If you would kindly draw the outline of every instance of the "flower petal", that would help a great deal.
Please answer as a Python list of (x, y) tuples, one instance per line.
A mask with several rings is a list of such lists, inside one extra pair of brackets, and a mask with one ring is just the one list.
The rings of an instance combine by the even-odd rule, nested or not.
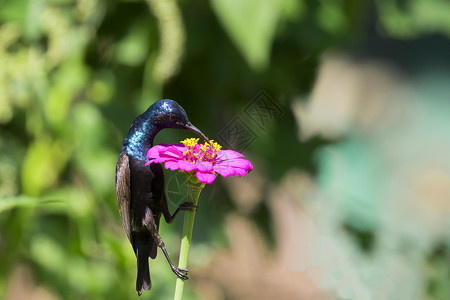
[(239, 158), (235, 159), (221, 161), (216, 164), (224, 167), (228, 167), (239, 168), (246, 170), (250, 170), (250, 172), (253, 168), (252, 164), (248, 160)]
[(196, 175), (200, 182), (206, 183), (209, 184), (213, 182), (215, 180), (216, 176), (215, 174), (211, 173), (204, 173), (198, 170), (196, 171)]
[(183, 152), (176, 148), (172, 146), (169, 146), (164, 152), (160, 152), (160, 156), (168, 156), (176, 158), (180, 158), (183, 157)]
[(248, 173), (244, 170), (240, 168), (235, 168), (236, 175), (240, 176), (238, 177), (244, 176)]
[(240, 158), (244, 157), (244, 155), (238, 152), (231, 150), (220, 150), (222, 151), (218, 151), (217, 156), (218, 160), (227, 160), (236, 158)]
[(166, 161), (164, 165), (166, 169), (169, 169), (173, 171), (173, 170), (177, 170), (179, 168), (178, 163), (178, 161), (174, 160), (170, 160), (172, 161)]
[(148, 161), (147, 161), (145, 165), (146, 165), (146, 166), (151, 164), (154, 163), (161, 163), (167, 161), (168, 161), (168, 159), (156, 158), (155, 159), (151, 159)]
[(211, 172), (213, 169), (213, 164), (210, 162), (208, 162), (204, 161), (206, 162), (201, 162), (196, 164), (197, 169), (202, 172)]
[(178, 163), (180, 169), (185, 171), (188, 172), (195, 170), (197, 167), (195, 163), (191, 163), (187, 161), (183, 160), (179, 160)]
[(161, 145), (157, 145), (150, 148), (147, 153), (147, 157), (151, 159), (152, 158), (154, 158), (159, 157), (159, 153), (166, 150), (169, 146), (170, 145), (164, 144), (159, 144)]
[(186, 146), (180, 143), (181, 144), (172, 144), (171, 146), (181, 152), (187, 151), (186, 150)]
[(231, 167), (231, 168), (225, 166), (215, 165), (214, 167), (214, 171), (224, 177), (227, 177), (235, 175), (236, 173), (235, 169)]
[(159, 157), (152, 160), (150, 161), (153, 163), (163, 163), (169, 161), (177, 161), (178, 159), (173, 157), (167, 156), (163, 157)]

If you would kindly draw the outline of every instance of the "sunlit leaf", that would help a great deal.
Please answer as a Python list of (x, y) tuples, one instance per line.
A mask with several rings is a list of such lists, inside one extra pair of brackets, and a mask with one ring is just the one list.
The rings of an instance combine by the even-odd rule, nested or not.
[(145, 22), (139, 22), (129, 29), (129, 33), (117, 44), (116, 53), (116, 57), (119, 62), (131, 66), (135, 66), (143, 63), (146, 59), (149, 46), (149, 33), (147, 28)]
[(377, 2), (380, 12), (380, 21), (387, 33), (395, 37), (408, 38), (416, 37), (422, 34), (438, 32), (450, 36), (450, 20), (449, 16), (450, 6), (450, 2), (446, 0), (413, 0), (405, 2), (402, 6), (403, 1), (383, 0), (378, 0)]
[(45, 235), (41, 234), (33, 237), (32, 239), (30, 252), (31, 256), (42, 268), (50, 271), (55, 273), (55, 275), (65, 276), (65, 265), (67, 264), (66, 259), (66, 252), (64, 248), (58, 243), (54, 240)]
[(265, 68), (269, 61), (271, 48), (277, 25), (280, 18), (283, 1), (275, 0), (249, 0), (245, 1), (239, 0), (211, 0), (212, 7), (227, 32), (250, 66), (256, 70), (261, 70)]
[(50, 187), (57, 181), (59, 173), (62, 169), (67, 161), (69, 154), (65, 145), (60, 141), (54, 142), (47, 137), (43, 137), (31, 145), (28, 149), (23, 162), (21, 178), (24, 191), (27, 195), (36, 196), (40, 195), (45, 189)]
[(60, 204), (63, 202), (56, 199), (46, 197), (40, 198), (31, 197), (27, 196), (16, 196), (14, 197), (10, 197), (0, 198), (0, 213), (19, 207), (31, 207), (51, 205)]
[(344, 10), (342, 2), (333, 0), (331, 1), (321, 1), (321, 5), (317, 12), (317, 19), (322, 28), (328, 32), (338, 34), (344, 32), (348, 29), (347, 21), (344, 14)]

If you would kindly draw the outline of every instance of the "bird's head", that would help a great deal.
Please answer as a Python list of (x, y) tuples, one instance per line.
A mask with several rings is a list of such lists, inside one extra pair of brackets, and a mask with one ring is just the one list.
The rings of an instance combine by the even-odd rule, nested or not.
[(190, 122), (187, 115), (185, 111), (176, 101), (168, 99), (162, 99), (154, 103), (151, 107), (153, 107), (153, 124), (161, 129), (168, 128), (179, 129), (183, 129), (191, 131), (195, 133), (207, 141), (209, 141), (207, 137), (195, 126)]

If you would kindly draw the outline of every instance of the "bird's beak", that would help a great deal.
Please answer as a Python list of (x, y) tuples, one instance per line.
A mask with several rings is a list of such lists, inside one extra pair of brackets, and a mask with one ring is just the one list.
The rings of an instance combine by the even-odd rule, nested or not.
[(205, 141), (209, 142), (209, 139), (196, 127), (191, 123), (189, 122), (184, 125), (185, 129), (186, 129), (195, 133), (205, 140)]

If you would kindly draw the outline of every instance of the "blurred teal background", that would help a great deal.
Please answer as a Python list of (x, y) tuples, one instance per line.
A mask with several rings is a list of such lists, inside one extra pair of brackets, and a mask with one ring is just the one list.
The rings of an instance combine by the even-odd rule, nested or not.
[[(134, 254), (121, 227), (114, 187), (115, 164), (128, 129), (135, 117), (160, 98), (173, 98), (185, 108), (192, 122), (211, 138), (242, 151), (254, 164), (254, 171), (243, 178), (221, 178), (203, 191), (196, 220), (185, 299), (450, 299), (450, 17), (450, 2), (443, 0), (312, 1), (308, 0), (146, 0), (0, 0), (0, 299), (135, 299), (136, 264)], [(161, 253), (151, 262), (152, 290), (141, 295), (141, 299), (171, 299), (176, 279)], [(182, 174), (166, 171), (166, 186), (171, 211), (186, 197)], [(173, 259), (178, 258), (182, 221), (181, 217), (171, 226), (162, 222), (160, 233)], [(156, 143), (178, 143), (187, 133), (168, 129), (157, 137)]]

